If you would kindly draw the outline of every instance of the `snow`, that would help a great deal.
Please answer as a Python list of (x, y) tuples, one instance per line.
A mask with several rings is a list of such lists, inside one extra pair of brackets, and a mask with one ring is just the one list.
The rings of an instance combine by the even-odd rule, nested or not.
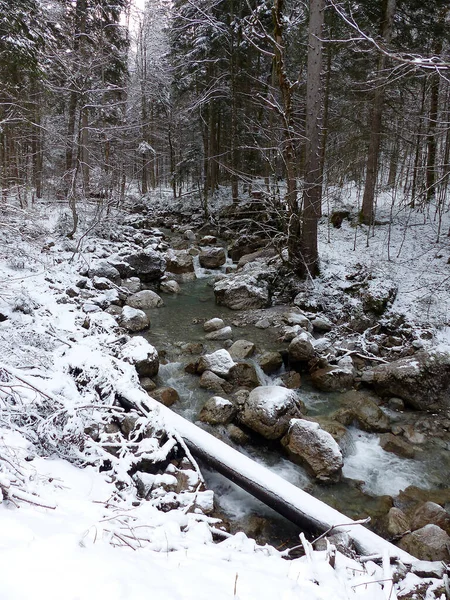
[(146, 339), (140, 336), (135, 336), (128, 341), (121, 349), (121, 357), (125, 360), (134, 364), (141, 361), (156, 359), (158, 355), (156, 348), (149, 343)]
[(219, 376), (226, 377), (229, 373), (230, 370), (235, 364), (228, 351), (224, 349), (220, 349), (213, 353), (203, 356), (202, 359), (207, 367), (207, 369)]

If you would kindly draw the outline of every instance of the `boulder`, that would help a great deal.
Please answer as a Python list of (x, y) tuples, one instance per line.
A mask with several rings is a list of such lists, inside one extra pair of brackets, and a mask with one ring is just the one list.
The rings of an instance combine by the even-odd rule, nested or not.
[(246, 359), (250, 357), (254, 354), (256, 348), (254, 343), (246, 340), (236, 340), (229, 349), (229, 353), (234, 360), (242, 360)]
[(206, 334), (205, 338), (209, 340), (230, 340), (232, 337), (232, 328), (229, 326), (227, 326), (215, 331), (211, 331), (210, 333)]
[(280, 377), (281, 381), (284, 386), (290, 389), (296, 389), (301, 387), (301, 376), (298, 372), (294, 371), (290, 371), (283, 373)]
[(260, 357), (258, 361), (260, 366), (264, 373), (269, 374), (275, 373), (280, 369), (283, 364), (283, 360), (281, 354), (278, 352), (266, 352)]
[(151, 378), (157, 375), (159, 368), (159, 358), (157, 350), (146, 340), (140, 336), (135, 336), (128, 341), (120, 350), (120, 357), (124, 360), (134, 365), (140, 377), (145, 378)]
[(163, 276), (166, 269), (166, 262), (162, 254), (152, 249), (147, 249), (125, 256), (124, 259), (135, 271), (140, 280), (145, 283), (157, 281)]
[(306, 362), (312, 359), (315, 355), (314, 347), (312, 343), (308, 334), (305, 332), (297, 336), (291, 341), (289, 345), (288, 352), (290, 362), (294, 363), (301, 362)]
[(122, 279), (121, 287), (127, 289), (131, 294), (135, 294), (141, 290), (141, 282), (139, 278), (137, 277), (130, 277), (130, 278), (123, 280)]
[(207, 370), (211, 371), (221, 377), (228, 378), (231, 369), (235, 364), (228, 351), (224, 349), (220, 349), (213, 353), (200, 357), (197, 366), (197, 372), (200, 374)]
[(143, 290), (129, 296), (126, 301), (127, 305), (137, 309), (146, 310), (154, 308), (163, 306), (163, 301), (161, 297), (153, 291), (149, 290)]
[(224, 265), (226, 261), (226, 257), (225, 250), (220, 247), (215, 248), (209, 248), (205, 249), (200, 252), (199, 257), (200, 266), (207, 269), (215, 269), (219, 268)]
[(277, 255), (277, 251), (273, 248), (264, 248), (251, 253), (241, 256), (238, 261), (237, 269), (240, 269), (248, 263), (255, 261), (267, 262), (268, 259), (272, 258)]
[(174, 280), (165, 280), (167, 281), (162, 281), (160, 285), (160, 291), (164, 293), (171, 294), (179, 294), (181, 291), (180, 285)]
[(450, 535), (450, 514), (441, 506), (435, 502), (427, 501), (418, 507), (413, 514), (411, 522), (411, 530), (416, 530), (421, 528), (428, 524), (432, 524), (436, 525)]
[(339, 361), (337, 366), (329, 365), (313, 372), (311, 376), (311, 380), (314, 386), (318, 389), (327, 392), (345, 392), (353, 387), (355, 374), (352, 361), (348, 356), (348, 361), (343, 359)]
[(399, 547), (421, 560), (436, 561), (443, 561), (447, 563), (450, 561), (450, 537), (446, 532), (436, 525), (432, 524), (428, 524), (423, 527), (404, 536), (399, 543)]
[(311, 470), (316, 478), (321, 481), (329, 481), (338, 479), (343, 465), (343, 460), (342, 453), (338, 445), (331, 435), (320, 427), (318, 423), (311, 422), (303, 419), (292, 419), (286, 434), (282, 439), (281, 442), (292, 458), (306, 464)]
[(213, 332), (221, 329), (225, 327), (225, 324), (223, 320), (219, 318), (212, 318), (204, 323), (203, 327), (205, 332)]
[(234, 365), (230, 371), (229, 378), (230, 383), (235, 387), (251, 388), (250, 389), (257, 387), (260, 383), (255, 367), (253, 365), (242, 362)]
[(442, 352), (428, 352), (423, 351), (387, 364), (379, 365), (363, 373), (362, 382), (372, 386), (377, 393), (385, 398), (395, 396), (404, 400), (407, 405), (418, 410), (435, 410), (448, 409), (450, 405), (450, 354)]
[(305, 409), (304, 405), (297, 394), (293, 390), (289, 390), (280, 386), (261, 386), (252, 390), (245, 401), (239, 413), (239, 419), (244, 425), (268, 439), (274, 440), (280, 438), (286, 433), (291, 419), (301, 417)]
[(166, 252), (165, 256), (166, 260), (166, 270), (171, 273), (177, 275), (194, 274), (194, 265), (192, 257), (187, 250), (173, 250), (171, 249)]
[(401, 437), (388, 433), (384, 434), (380, 435), (380, 445), (385, 451), (393, 453), (401, 457), (406, 458), (413, 458), (415, 453), (414, 447)]
[(229, 393), (232, 388), (231, 384), (211, 371), (208, 370), (203, 372), (200, 378), (199, 383), (199, 387), (209, 390), (217, 394)]
[(230, 423), (237, 412), (236, 408), (230, 400), (217, 396), (212, 396), (205, 404), (200, 413), (199, 418), (202, 421), (211, 425), (226, 424)]
[(207, 235), (202, 238), (201, 238), (199, 242), (199, 246), (211, 246), (216, 244), (217, 243), (217, 239), (215, 236), (211, 235)]
[(406, 532), (410, 530), (410, 522), (408, 518), (402, 510), (393, 506), (382, 520), (381, 518), (380, 526), (384, 534), (389, 538), (394, 538), (402, 535)]
[(382, 433), (390, 431), (390, 423), (389, 419), (376, 403), (369, 396), (356, 391), (352, 391), (345, 394), (342, 398), (345, 408), (338, 411), (332, 417), (345, 425), (349, 425), (356, 421), (361, 429), (370, 432), (378, 432)]
[(112, 265), (105, 261), (99, 261), (91, 266), (88, 271), (88, 276), (91, 278), (97, 277), (100, 278), (105, 278), (111, 281), (116, 284), (120, 284), (121, 278), (119, 271)]
[(302, 313), (290, 312), (283, 315), (283, 320), (290, 326), (295, 327), (297, 326), (306, 331), (311, 332), (313, 328), (310, 319)]
[(320, 332), (328, 332), (332, 330), (333, 324), (330, 320), (323, 316), (316, 316), (311, 322), (312, 325), (314, 330)]
[(158, 401), (164, 405), (169, 407), (178, 402), (180, 398), (178, 392), (174, 388), (170, 387), (162, 387), (152, 391), (151, 396)]
[(123, 307), (121, 315), (119, 317), (119, 324), (126, 329), (131, 332), (138, 332), (147, 329), (150, 325), (150, 321), (146, 314), (141, 310), (135, 309), (128, 306)]
[[(214, 284), (214, 292), (217, 304), (226, 306), (233, 310), (259, 309), (267, 307), (270, 303), (269, 280), (276, 273), (272, 270), (256, 263), (248, 263), (241, 272), (234, 274), (230, 274)], [(251, 267), (256, 264), (257, 268), (249, 269), (246, 267)]]
[(250, 436), (246, 433), (240, 428), (231, 422), (227, 427), (227, 432), (231, 441), (235, 443), (240, 445), (244, 445), (248, 444), (250, 440)]

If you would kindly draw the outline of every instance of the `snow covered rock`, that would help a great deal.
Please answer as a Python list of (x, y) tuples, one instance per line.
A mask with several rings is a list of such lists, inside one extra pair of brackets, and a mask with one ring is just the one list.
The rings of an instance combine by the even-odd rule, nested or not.
[(137, 276), (145, 283), (159, 280), (163, 276), (166, 269), (166, 262), (162, 254), (152, 249), (147, 249), (136, 253), (125, 256), (124, 259), (135, 271)]
[(147, 329), (150, 325), (150, 321), (146, 314), (141, 310), (135, 309), (128, 306), (123, 307), (121, 315), (119, 317), (119, 324), (126, 329), (131, 332), (138, 332)]
[(140, 377), (153, 377), (157, 375), (159, 368), (159, 358), (157, 350), (146, 340), (140, 336), (135, 336), (128, 341), (120, 350), (120, 357), (124, 360), (134, 365)]
[(105, 278), (115, 283), (116, 284), (120, 284), (121, 277), (119, 272), (116, 268), (105, 261), (100, 261), (95, 263), (89, 268), (88, 275), (91, 278), (97, 277), (100, 278)]
[(306, 362), (313, 358), (315, 354), (314, 347), (309, 335), (305, 332), (297, 336), (291, 341), (288, 349), (289, 359), (292, 362)]
[(260, 386), (251, 391), (242, 408), (239, 414), (239, 420), (245, 425), (254, 431), (267, 438), (273, 440), (281, 438), (287, 430), (291, 419), (296, 418), (300, 418), (305, 409), (303, 404), (299, 397), (293, 390), (289, 390), (280, 386)]
[(205, 249), (200, 252), (199, 257), (200, 266), (207, 269), (215, 269), (219, 268), (226, 263), (226, 257), (224, 249), (220, 247), (215, 248), (211, 248)]
[(168, 272), (178, 275), (194, 274), (194, 266), (193, 259), (189, 252), (185, 250), (175, 250), (171, 249), (166, 252), (165, 256), (167, 263), (166, 268)]
[(313, 385), (320, 390), (328, 392), (343, 392), (352, 388), (354, 383), (354, 376), (355, 374), (352, 362), (349, 356), (348, 361), (342, 360), (339, 362), (337, 366), (329, 365), (323, 368), (317, 370), (312, 373), (311, 378)]
[(423, 527), (404, 536), (398, 544), (400, 548), (415, 556), (421, 560), (436, 561), (443, 561), (447, 563), (450, 561), (450, 537), (446, 532), (436, 525), (432, 524), (428, 524)]
[(236, 408), (230, 400), (218, 396), (214, 396), (206, 402), (201, 411), (199, 416), (199, 420), (213, 425), (222, 424), (227, 424), (231, 422), (236, 413)]
[(137, 309), (146, 310), (154, 308), (163, 306), (163, 301), (161, 297), (153, 291), (149, 290), (143, 290), (133, 294), (126, 300), (126, 304), (131, 307)]
[(291, 457), (307, 464), (314, 474), (316, 478), (322, 481), (327, 481), (334, 480), (338, 478), (343, 465), (343, 460), (342, 453), (338, 445), (332, 436), (320, 427), (318, 423), (312, 422), (302, 419), (293, 419), (290, 423), (288, 431), (281, 441)]
[(208, 370), (221, 377), (228, 378), (231, 369), (235, 364), (228, 351), (224, 349), (220, 349), (213, 353), (200, 357), (197, 367), (197, 372), (201, 374)]
[(274, 271), (265, 267), (260, 265), (252, 269), (246, 269), (257, 263), (249, 263), (241, 272), (229, 275), (214, 284), (214, 292), (217, 304), (226, 306), (233, 310), (239, 310), (265, 308), (270, 304), (270, 296), (268, 279), (274, 275)]
[(379, 365), (363, 373), (362, 381), (372, 386), (379, 395), (388, 397), (396, 396), (404, 400), (406, 404), (418, 410), (431, 410), (448, 409), (450, 405), (450, 354), (442, 352), (418, 352), (413, 356), (403, 358), (388, 364)]
[(311, 322), (312, 325), (314, 330), (320, 332), (328, 332), (332, 330), (333, 324), (330, 320), (323, 316), (316, 316)]

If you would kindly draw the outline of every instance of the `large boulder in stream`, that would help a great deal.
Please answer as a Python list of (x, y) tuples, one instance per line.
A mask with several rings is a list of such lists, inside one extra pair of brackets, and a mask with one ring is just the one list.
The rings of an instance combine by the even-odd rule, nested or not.
[(280, 386), (261, 386), (252, 390), (245, 401), (238, 416), (240, 421), (249, 428), (266, 438), (272, 440), (281, 438), (286, 432), (292, 418), (300, 418), (305, 411), (305, 406), (295, 391), (286, 389)]
[(224, 265), (226, 261), (226, 255), (224, 249), (221, 247), (217, 247), (213, 248), (206, 248), (200, 252), (199, 257), (200, 266), (207, 269), (217, 269)]
[(399, 547), (421, 560), (430, 561), (443, 561), (447, 563), (450, 561), (450, 537), (446, 532), (436, 525), (432, 524), (428, 524), (423, 527), (404, 536), (399, 543)]
[(140, 377), (147, 377), (151, 378), (157, 375), (159, 368), (159, 358), (157, 350), (146, 340), (140, 336), (135, 336), (125, 343), (120, 350), (120, 357), (125, 361), (134, 365)]
[(341, 450), (339, 446), (330, 433), (322, 429), (318, 423), (313, 422), (302, 419), (293, 419), (290, 423), (288, 431), (281, 441), (282, 445), (286, 448), (290, 457), (295, 461), (299, 461), (306, 464), (312, 471), (317, 479), (323, 481), (330, 481), (338, 479), (344, 462)]
[(145, 310), (163, 306), (163, 301), (161, 297), (156, 293), (150, 290), (143, 290), (133, 294), (127, 298), (126, 303), (129, 306), (136, 309)]
[(219, 377), (228, 378), (230, 371), (236, 364), (231, 357), (228, 351), (224, 349), (220, 349), (213, 353), (202, 356), (198, 361), (197, 366), (197, 373), (201, 374), (206, 371), (210, 371)]
[(270, 302), (270, 296), (269, 281), (275, 274), (274, 270), (258, 263), (250, 263), (244, 267), (242, 271), (236, 274), (231, 274), (215, 283), (214, 288), (214, 292), (217, 304), (226, 306), (233, 310), (259, 309), (269, 306)]
[(351, 389), (354, 383), (355, 372), (351, 358), (348, 356), (340, 360), (337, 365), (328, 365), (313, 372), (311, 376), (311, 380), (313, 385), (320, 390), (327, 392), (343, 392)]
[(150, 321), (148, 317), (143, 310), (135, 309), (129, 306), (124, 306), (122, 311), (118, 318), (120, 326), (131, 332), (137, 332), (142, 331), (146, 329), (150, 326)]
[(358, 391), (350, 391), (343, 395), (341, 400), (345, 407), (340, 409), (333, 414), (332, 418), (347, 426), (356, 422), (361, 429), (370, 432), (377, 432), (384, 433), (390, 431), (390, 421), (387, 416), (369, 395)]
[(380, 395), (386, 397), (396, 396), (404, 400), (406, 404), (418, 410), (433, 410), (448, 409), (450, 405), (450, 354), (443, 352), (429, 352), (421, 351), (410, 357), (405, 357), (391, 363), (379, 365), (363, 373), (362, 382), (368, 384)]
[(171, 273), (177, 275), (184, 275), (182, 276), (190, 275), (194, 276), (194, 267), (193, 258), (187, 250), (176, 250), (170, 249), (165, 253), (166, 263), (166, 270)]
[(200, 421), (206, 422), (211, 425), (226, 424), (230, 423), (235, 415), (237, 410), (233, 403), (229, 400), (218, 396), (214, 396), (206, 402), (201, 411), (199, 417)]
[(146, 249), (124, 257), (124, 261), (130, 265), (142, 282), (146, 283), (150, 282), (157, 281), (163, 276), (166, 269), (166, 261), (161, 253), (151, 249)]

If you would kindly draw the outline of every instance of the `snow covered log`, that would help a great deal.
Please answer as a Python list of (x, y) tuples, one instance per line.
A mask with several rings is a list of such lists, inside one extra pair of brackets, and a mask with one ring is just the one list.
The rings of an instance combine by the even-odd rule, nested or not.
[(410, 564), (418, 560), (363, 526), (355, 523), (343, 514), (290, 483), (268, 469), (252, 460), (169, 409), (150, 398), (145, 394), (135, 390), (131, 393), (121, 389), (123, 395), (146, 415), (150, 414), (146, 407), (156, 410), (163, 416), (167, 427), (183, 438), (193, 455), (199, 457), (222, 474), (285, 517), (300, 527), (323, 532), (340, 525), (333, 531), (344, 530), (351, 537), (360, 553), (366, 555), (378, 553), (382, 555), (388, 551), (390, 556), (395, 556), (405, 563)]

